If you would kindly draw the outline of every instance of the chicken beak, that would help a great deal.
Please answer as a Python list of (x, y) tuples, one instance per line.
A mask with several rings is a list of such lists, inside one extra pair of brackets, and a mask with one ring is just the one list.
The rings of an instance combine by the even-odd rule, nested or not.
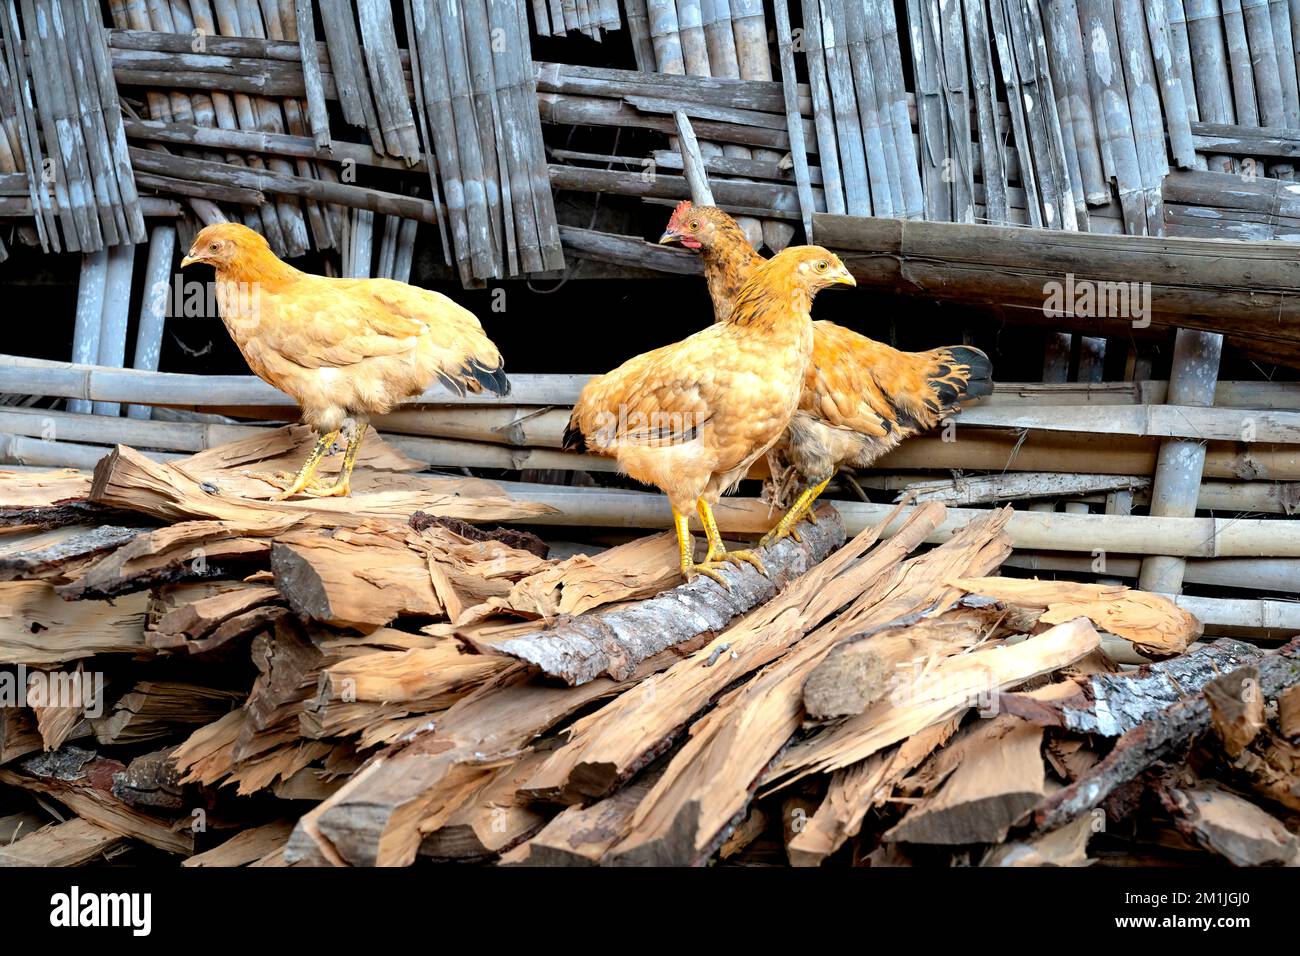
[(199, 264), (202, 260), (192, 255), (186, 255), (181, 261), (180, 266), (184, 268), (194, 264)]
[(844, 284), (849, 286), (856, 287), (856, 281), (853, 275), (847, 269), (843, 269), (835, 275), (834, 280), (837, 283)]
[(658, 241), (659, 245), (673, 244), (677, 243), (680, 237), (675, 232), (669, 231), (665, 231)]

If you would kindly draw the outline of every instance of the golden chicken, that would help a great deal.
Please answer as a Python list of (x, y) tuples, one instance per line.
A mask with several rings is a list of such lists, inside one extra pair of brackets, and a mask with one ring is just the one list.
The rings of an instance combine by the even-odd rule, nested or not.
[[(793, 247), (758, 265), (737, 293), (729, 321), (712, 325), (677, 343), (635, 357), (613, 371), (589, 381), (576, 404), (564, 437), (565, 448), (613, 456), (624, 473), (664, 491), (671, 503), (680, 552), (681, 571), (688, 580), (702, 573), (726, 585), (719, 571), (725, 562), (749, 562), (765, 574), (761, 561), (749, 550), (726, 552), (711, 507), (783, 433), (796, 409), (813, 348), (810, 310), (814, 294), (835, 283), (856, 284), (837, 257), (819, 247)], [(695, 564), (689, 524), (691, 510), (696, 509), (709, 544), (704, 561)]]
[[(813, 323), (814, 345), (797, 411), (773, 451), (803, 479), (803, 492), (764, 540), (764, 544), (791, 533), (804, 516), (813, 521), (812, 505), (841, 466), (865, 467), (910, 436), (932, 428), (963, 401), (992, 393), (991, 362), (982, 350), (966, 346), (951, 346), (918, 353), (902, 352), (825, 320)], [(720, 209), (683, 202), (676, 208), (660, 241), (682, 245), (701, 254), (717, 323), (729, 323), (742, 286), (764, 262), (732, 218)]]
[[(278, 259), (260, 234), (238, 223), (210, 224), (199, 233), (181, 266), (202, 263), (215, 267), (217, 300), (224, 324), (255, 375), (292, 396), (302, 408), (303, 419), (320, 437), (298, 474), (286, 477), (278, 500), (304, 493), (319, 496), (348, 495), (357, 453), (371, 416), (387, 413), (403, 399), (418, 396), (436, 380), (462, 396), (467, 392), (509, 392), (501, 355), (473, 314), (440, 294), (388, 279), (341, 279), (306, 274)], [(352, 423), (340, 475), (332, 485), (322, 485), (315, 477), (316, 468), (347, 423)]]

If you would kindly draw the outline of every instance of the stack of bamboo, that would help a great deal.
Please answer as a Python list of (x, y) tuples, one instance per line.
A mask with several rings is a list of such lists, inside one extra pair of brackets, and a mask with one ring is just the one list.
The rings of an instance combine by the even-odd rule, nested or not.
[[(725, 571), (730, 585), (678, 581), (670, 534), (553, 558), (536, 535), (469, 525), (540, 521), (548, 510), (486, 480), (431, 478), (385, 442), (364, 445), (351, 500), (267, 501), (273, 488), (250, 471), (281, 468), (305, 452), (311, 437), (296, 427), (260, 434), (164, 465), (120, 446), (88, 476), (36, 471), (2, 476), (0, 690), (15, 697), (0, 713), (0, 862), (51, 865), (172, 858), (186, 865), (396, 865), (423, 859), (571, 865), (980, 862), (986, 865), (1075, 864), (1111, 856), (1172, 863), (1199, 849), (1240, 864), (1296, 861), (1297, 843), (1277, 817), (1294, 807), (1300, 643), (1270, 653), (1236, 640), (1199, 641), (1200, 622), (1165, 598), (1113, 585), (1068, 585), (990, 577), (1011, 553), (1010, 510), (983, 511), (971, 520), (935, 502), (893, 511), (849, 541), (834, 511), (764, 553), (770, 579), (745, 566)], [(1205, 756), (1188, 768), (1161, 762), (1190, 745)], [(921, 546), (955, 523), (962, 525), (929, 552)], [(1114, 659), (1158, 661), (1134, 674)]]

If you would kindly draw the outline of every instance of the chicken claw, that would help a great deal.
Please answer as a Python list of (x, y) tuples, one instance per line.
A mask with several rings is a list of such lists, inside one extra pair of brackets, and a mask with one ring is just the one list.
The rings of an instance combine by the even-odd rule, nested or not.
[(805, 490), (787, 512), (773, 528), (759, 540), (760, 547), (765, 547), (775, 543), (788, 536), (793, 537), (796, 542), (802, 542), (796, 526), (802, 520), (807, 518), (812, 524), (816, 524), (816, 519), (812, 517), (813, 504), (829, 483), (830, 476)]

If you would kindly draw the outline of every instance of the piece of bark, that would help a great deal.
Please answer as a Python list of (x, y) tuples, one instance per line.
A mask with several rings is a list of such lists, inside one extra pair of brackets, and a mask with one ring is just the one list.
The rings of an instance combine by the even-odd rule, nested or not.
[(193, 834), (187, 830), (175, 828), (163, 819), (134, 809), (112, 795), (112, 776), (125, 768), (118, 762), (101, 758), (90, 752), (66, 746), (61, 751), (29, 758), (21, 762), (21, 770), (0, 767), (0, 783), (51, 796), (87, 821), (125, 837), (138, 840), (170, 853), (188, 856), (193, 852)]
[(1300, 866), (1300, 840), (1278, 820), (1247, 800), (1211, 784), (1202, 784), (1194, 788), (1164, 787), (1159, 789), (1162, 802), (1172, 815), (1180, 831), (1206, 849), (1223, 857), (1235, 866), (1260, 866), (1271, 865)]
[(512, 548), (528, 551), (538, 557), (544, 559), (548, 557), (549, 547), (545, 541), (534, 533), (512, 528), (483, 529), (460, 519), (428, 514), (423, 511), (416, 511), (409, 519), (409, 526), (418, 533), (436, 525), (467, 539), (480, 542), (489, 541), (498, 541)]
[(22, 837), (14, 842), (0, 845), (0, 867), (65, 867), (86, 865), (124, 843), (122, 835), (78, 817), (49, 826)]
[[(1098, 807), (1114, 792), (1160, 761), (1185, 749), (1211, 727), (1210, 707), (1202, 693), (1168, 708), (1125, 733), (1106, 757), (1085, 776), (1043, 801), (1035, 811), (1035, 824), (1039, 830), (1055, 829)], [(1258, 669), (1260, 690), (1266, 700), (1275, 698), (1284, 690), (1300, 683), (1300, 638), (1296, 638), (1251, 666)]]
[(150, 588), (183, 582), (237, 578), (266, 565), (270, 549), (270, 539), (247, 535), (245, 526), (221, 521), (195, 521), (180, 523), (147, 531), (85, 568), (67, 583), (59, 586), (57, 592), (64, 600), (111, 599)]
[(890, 627), (878, 633), (863, 635), (838, 646), (811, 673), (803, 689), (803, 703), (809, 717), (820, 720), (860, 713), (886, 695), (894, 685), (900, 669), (912, 662), (949, 656), (971, 646), (997, 624), (1000, 613), (991, 608), (955, 608), (937, 617), (925, 617), (900, 627)]
[(1288, 689), (1278, 697), (1278, 719), (1281, 732), (1284, 737), (1293, 738), (1300, 737), (1300, 684)]
[(1265, 725), (1264, 698), (1260, 691), (1258, 670), (1251, 666), (1241, 666), (1225, 676), (1205, 684), (1203, 693), (1210, 710), (1211, 721), (1228, 757), (1237, 757), (1248, 747)]
[(56, 533), (28, 543), (21, 553), (0, 556), (0, 581), (29, 580), (44, 580), (59, 581), (70, 567), (82, 565), (96, 556), (127, 543), (141, 532), (141, 528), (113, 525), (104, 525), (96, 527), (76, 527), (61, 529)]
[(1254, 645), (1226, 638), (1221, 638), (1211, 643), (1197, 646), (1188, 654), (1116, 674), (1096, 674), (1076, 680), (1078, 691), (1067, 697), (1045, 700), (1024, 693), (1009, 693), (1001, 695), (1000, 708), (1041, 725), (1109, 737), (1117, 737), (1170, 706), (1200, 691), (1216, 677), (1257, 660), (1264, 652)]
[(179, 774), (172, 760), (174, 748), (168, 747), (135, 757), (126, 768), (114, 775), (111, 793), (116, 797), (131, 806), (164, 810), (181, 810), (185, 805), (183, 788), (179, 781)]
[(214, 848), (192, 856), (182, 862), (183, 867), (237, 867), (251, 864), (282, 848), (292, 830), (293, 820), (281, 820), (244, 830)]
[(1167, 657), (1183, 653), (1203, 632), (1202, 624), (1192, 615), (1162, 595), (1133, 590), (1123, 585), (1092, 584), (1063, 581), (1045, 581), (997, 577), (957, 580), (954, 584), (972, 593), (983, 595), (1010, 605), (1043, 609), (1040, 620), (1043, 624), (1057, 624), (1081, 616), (1087, 617), (1100, 629), (1131, 641), (1138, 650), (1152, 657)]
[(1011, 715), (1001, 715), (991, 720), (978, 721), (949, 746), (948, 753), (959, 765), (936, 792), (909, 810), (902, 820), (882, 837), (885, 841), (950, 845), (1002, 842), (1011, 827), (1033, 809), (1045, 794), (1045, 773), (1041, 750), (1043, 729)]
[(666, 750), (694, 716), (733, 683), (784, 654), (819, 623), (857, 599), (879, 579), (885, 576), (942, 521), (942, 505), (918, 508), (896, 535), (872, 548), (896, 511), (877, 527), (865, 531), (768, 602), (731, 624), (724, 632), (658, 676), (626, 692), (603, 709), (576, 722), (570, 731), (569, 743), (557, 750), (525, 788), (534, 799), (573, 804), (607, 796)]
[(748, 564), (728, 567), (721, 572), (729, 587), (702, 576), (629, 607), (574, 617), (545, 630), (493, 644), (492, 651), (521, 659), (575, 687), (603, 675), (622, 680), (646, 658), (705, 633), (721, 631), (732, 619), (771, 599), (776, 593), (844, 543), (844, 526), (836, 511), (823, 509), (816, 524), (800, 524), (801, 543), (789, 537), (757, 551), (768, 572), (765, 576)]

